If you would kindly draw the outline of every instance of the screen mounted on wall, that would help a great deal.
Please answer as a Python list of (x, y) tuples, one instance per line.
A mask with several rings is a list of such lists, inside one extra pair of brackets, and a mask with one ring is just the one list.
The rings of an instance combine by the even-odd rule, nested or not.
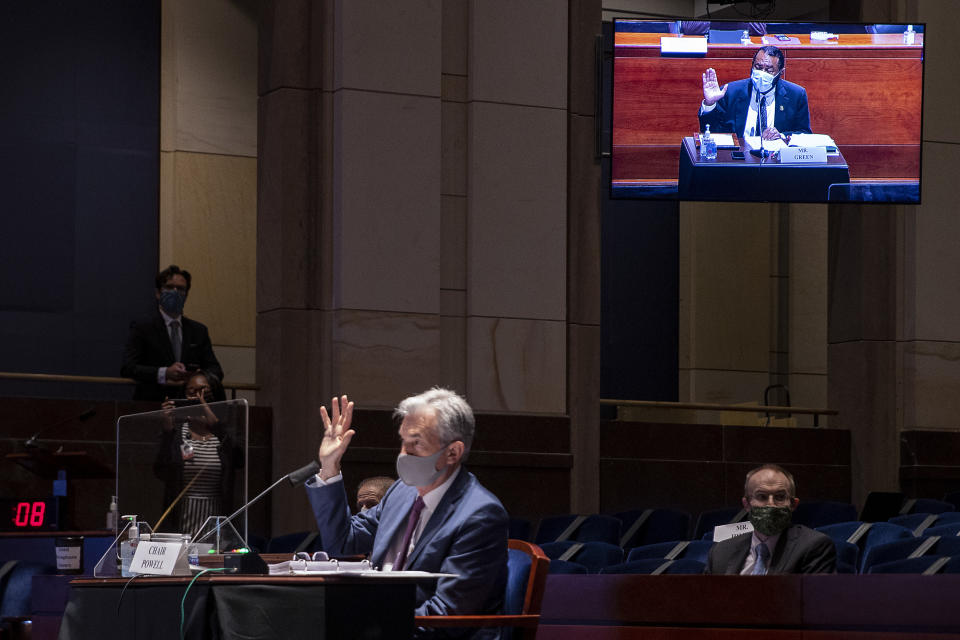
[(878, 202), (916, 204), (920, 202), (924, 33), (924, 24), (687, 21), (660, 21), (616, 19), (613, 26), (611, 196), (615, 198), (787, 202)]

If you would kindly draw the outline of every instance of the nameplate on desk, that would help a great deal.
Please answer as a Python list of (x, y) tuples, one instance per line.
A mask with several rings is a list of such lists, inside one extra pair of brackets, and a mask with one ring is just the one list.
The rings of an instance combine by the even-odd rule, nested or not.
[(801, 147), (786, 146), (779, 151), (780, 163), (796, 164), (795, 163), (827, 163), (827, 151), (825, 146)]
[(165, 542), (141, 541), (138, 545), (130, 566), (131, 573), (150, 575), (161, 575), (168, 576), (172, 575), (183, 547), (183, 542)]
[(752, 533), (753, 529), (753, 524), (748, 521), (715, 526), (713, 534), (713, 542), (719, 542), (744, 533)]
[(660, 42), (660, 50), (661, 56), (673, 56), (702, 57), (706, 55), (707, 51), (707, 39), (704, 37), (691, 36), (683, 37), (661, 37)]

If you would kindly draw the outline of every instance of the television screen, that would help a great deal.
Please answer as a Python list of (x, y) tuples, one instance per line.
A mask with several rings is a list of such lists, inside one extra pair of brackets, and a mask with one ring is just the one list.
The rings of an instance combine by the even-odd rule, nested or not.
[(822, 202), (880, 202), (917, 204), (920, 200), (924, 24), (911, 24), (614, 20), (611, 135), (611, 197), (708, 201)]

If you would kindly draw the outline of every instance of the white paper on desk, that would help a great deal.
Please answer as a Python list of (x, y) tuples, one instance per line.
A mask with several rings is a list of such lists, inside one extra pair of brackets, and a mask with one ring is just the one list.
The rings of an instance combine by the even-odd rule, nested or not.
[(711, 137), (716, 143), (718, 148), (728, 147), (731, 148), (738, 148), (734, 141), (733, 134), (725, 133), (711, 133)]
[[(780, 139), (773, 140), (762, 140), (762, 148), (767, 151), (772, 152), (778, 151), (788, 145)], [(761, 149), (761, 136), (744, 136), (745, 143), (749, 149)]]
[(837, 146), (832, 137), (826, 134), (809, 134), (797, 133), (790, 136), (790, 146), (807, 147), (814, 147), (821, 146), (826, 147), (829, 154), (833, 154), (838, 153)]

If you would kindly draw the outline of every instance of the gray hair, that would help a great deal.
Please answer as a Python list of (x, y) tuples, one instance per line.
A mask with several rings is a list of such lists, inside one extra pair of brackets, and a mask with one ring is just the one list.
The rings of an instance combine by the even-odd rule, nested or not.
[(394, 412), (394, 417), (402, 419), (411, 414), (417, 414), (429, 408), (434, 410), (437, 420), (437, 429), (439, 437), (445, 444), (458, 440), (464, 443), (464, 453), (461, 460), (465, 460), (470, 450), (475, 430), (475, 424), (473, 412), (465, 399), (452, 390), (439, 387), (434, 387), (422, 393), (409, 397), (400, 402)]

